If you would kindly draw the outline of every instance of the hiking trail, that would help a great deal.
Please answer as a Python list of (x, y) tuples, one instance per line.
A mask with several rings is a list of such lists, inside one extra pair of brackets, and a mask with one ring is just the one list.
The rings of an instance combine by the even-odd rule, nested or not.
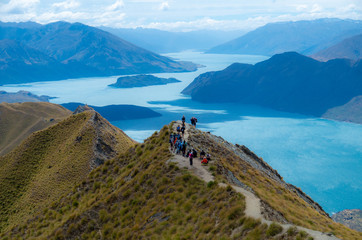
[[(245, 189), (232, 184), (219, 183), (218, 185), (222, 187), (226, 187), (229, 185), (237, 192), (241, 194), (245, 197), (246, 206), (245, 207), (245, 215), (252, 218), (256, 219), (260, 219), (262, 223), (269, 225), (273, 222), (265, 219), (261, 212), (261, 204), (260, 199), (253, 193)], [(192, 167), (190, 166), (188, 158), (178, 154), (173, 153), (173, 157), (168, 161), (177, 163), (180, 168), (187, 168), (191, 172), (206, 182), (214, 181), (214, 177), (208, 169), (208, 165), (202, 165), (201, 161), (198, 157), (194, 158)], [(316, 240), (339, 240), (338, 238), (332, 235), (309, 229), (291, 224), (277, 223), (283, 227), (283, 234), (291, 227), (296, 227), (299, 231), (304, 231), (314, 238)], [(190, 128), (195, 128), (186, 122), (185, 127), (185, 131), (183, 139), (188, 142)], [(177, 125), (182, 125), (182, 121), (177, 121), (173, 126), (173, 131), (176, 132)]]

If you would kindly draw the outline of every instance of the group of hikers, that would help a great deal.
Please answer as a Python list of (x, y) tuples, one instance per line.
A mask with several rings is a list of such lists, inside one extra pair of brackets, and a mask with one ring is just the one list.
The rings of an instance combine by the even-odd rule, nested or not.
[[(200, 153), (200, 155), (199, 159), (201, 160), (201, 164), (206, 165), (207, 165), (211, 158), (210, 154), (206, 154), (203, 149)], [(196, 150), (194, 149), (190, 149), (185, 157), (187, 157), (189, 158), (190, 166), (194, 165), (193, 164), (193, 159), (196, 158), (197, 158), (197, 154), (198, 154)]]
[(189, 120), (191, 121), (191, 125), (196, 127), (197, 119), (198, 118), (193, 117)]
[[(190, 148), (186, 154), (186, 151), (188, 147), (188, 143), (185, 141), (184, 136), (186, 128), (185, 121), (185, 116), (183, 116), (182, 119), (182, 126), (178, 125), (176, 129), (177, 133), (172, 133), (171, 132), (169, 141), (171, 150), (177, 154), (181, 154), (182, 156), (190, 158), (189, 159), (191, 167), (193, 164), (193, 159), (197, 157), (198, 153), (197, 152), (194, 148)], [(199, 160), (200, 158), (202, 165), (207, 165), (211, 158), (210, 154), (206, 154), (204, 150), (203, 149), (200, 153)], [(196, 125), (197, 119), (193, 117), (191, 119), (191, 124), (196, 127)]]
[[(193, 117), (189, 120), (191, 121), (191, 125), (195, 127), (196, 127), (196, 124), (198, 120), (196, 119), (198, 118)], [(184, 115), (182, 118), (182, 125), (185, 126), (185, 121), (186, 119)]]

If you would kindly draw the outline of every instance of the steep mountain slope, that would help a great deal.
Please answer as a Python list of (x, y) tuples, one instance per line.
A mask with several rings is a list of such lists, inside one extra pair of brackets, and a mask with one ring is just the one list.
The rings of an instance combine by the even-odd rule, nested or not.
[(42, 131), (34, 133), (19, 146), (5, 156), (0, 157), (0, 231), (20, 223), (24, 223), (27, 218), (40, 213), (49, 207), (52, 202), (72, 190), (74, 185), (81, 183), (91, 170), (118, 154), (125, 151), (135, 143), (119, 129), (111, 125), (95, 111), (86, 111), (69, 117), (63, 121)]
[(72, 75), (67, 72), (65, 66), (42, 52), (16, 41), (7, 39), (5, 40), (0, 40), (0, 84), (24, 82), (24, 78), (28, 82), (36, 81), (55, 80), (63, 79)]
[(236, 39), (213, 48), (208, 51), (209, 53), (242, 54), (248, 54), (272, 56), (272, 55), (289, 51), (296, 51), (303, 54), (309, 55), (329, 47), (346, 38), (362, 33), (362, 21), (331, 19), (317, 19), (319, 20), (305, 21), (271, 23), (250, 32)]
[(119, 37), (151, 51), (159, 53), (170, 53), (191, 50), (204, 51), (210, 48), (228, 41), (237, 37), (241, 34), (239, 31), (219, 31), (205, 30), (186, 32), (169, 32), (156, 29), (138, 28), (135, 29), (119, 28), (100, 27), (100, 29), (107, 31)]
[[(96, 28), (77, 23), (72, 24), (64, 22), (58, 22), (46, 25), (39, 31), (35, 32), (35, 36), (28, 40), (27, 43), (44, 52), (58, 60), (64, 63), (78, 62), (91, 67), (108, 74), (127, 74), (141, 72), (164, 72), (183, 71), (187, 70), (179, 63), (136, 46), (107, 32), (105, 32)], [(188, 70), (196, 70), (194, 68)]]
[[(26, 56), (39, 56), (42, 51), (42, 58), (48, 57), (47, 61), (40, 61), (44, 66), (37, 71), (44, 71), (38, 77), (43, 80), (42, 74), (50, 75), (53, 72), (52, 63), (60, 65), (58, 70), (53, 73), (54, 77), (49, 76), (49, 80), (55, 80), (59, 78), (57, 73), (60, 72), (63, 79), (71, 77), (103, 76), (114, 75), (140, 73), (170, 72), (191, 71), (196, 70), (196, 65), (189, 63), (177, 62), (165, 57), (136, 46), (105, 31), (79, 23), (56, 22), (39, 27), (27, 28), (5, 27), (0, 27), (0, 40), (9, 39), (17, 41), (23, 44), (18, 48), (17, 55), (11, 57), (12, 59), (16, 57), (21, 59), (21, 47), (26, 48)], [(26, 76), (25, 72), (21, 71), (17, 74), (22, 74), (22, 78), (18, 77), (10, 78), (17, 68), (9, 66), (9, 73), (5, 72), (1, 82), (8, 82), (12, 80), (23, 81), (32, 81), (32, 78)], [(38, 50), (30, 53), (29, 47)], [(4, 47), (9, 43), (8, 40), (4, 42)], [(3, 64), (7, 64), (6, 60)]]
[(69, 116), (72, 113), (59, 105), (43, 102), (35, 103), (28, 102), (24, 103), (0, 103), (0, 155), (3, 155), (9, 152), (18, 145), (32, 133), (46, 128), (59, 122)]
[(346, 104), (329, 109), (329, 110), (321, 116), (324, 118), (333, 119), (341, 121), (351, 122), (358, 123), (362, 124), (362, 96), (358, 96), (353, 98), (348, 102)]
[[(83, 182), (73, 188), (72, 193), (54, 202), (40, 214), (36, 215), (25, 223), (17, 225), (7, 231), (3, 231), (1, 237), (5, 238), (76, 239), (100, 238), (107, 239), (114, 238), (118, 239), (139, 238), (154, 239), (268, 239), (307, 239), (307, 233), (292, 227), (285, 229), (275, 222), (269, 225), (246, 215), (244, 197), (227, 184), (238, 184), (242, 187), (249, 186), (263, 200), (268, 213), (272, 216), (278, 214), (289, 221), (325, 232), (332, 231), (345, 239), (359, 239), (360, 234), (332, 221), (311, 199), (308, 204), (302, 197), (303, 192), (283, 182), (280, 176), (263, 161), (251, 153), (247, 148), (227, 143), (220, 138), (193, 129), (187, 124), (189, 143), (199, 151), (201, 147), (212, 154), (212, 162), (209, 168), (205, 166), (205, 171), (212, 171), (216, 179), (207, 183), (194, 176), (191, 171), (179, 167), (170, 161), (174, 156), (170, 153), (168, 145), (169, 135), (173, 128), (167, 126), (154, 134), (142, 144), (139, 144), (101, 166), (93, 170)], [(225, 183), (225, 187), (219, 187), (216, 181)], [(324, 239), (335, 239), (324, 234)]]
[(355, 60), (361, 59), (362, 57), (362, 34), (360, 34), (346, 39), (341, 42), (326, 49), (320, 51), (313, 55), (311, 56), (314, 58), (318, 60), (325, 61), (338, 58), (345, 58)]
[(319, 116), (325, 113), (328, 109), (345, 104), (354, 97), (362, 94), (362, 61), (354, 63), (348, 60), (338, 59), (325, 62), (320, 62), (293, 52), (278, 54), (267, 60), (253, 65), (236, 63), (221, 71), (205, 73), (196, 78), (188, 87), (184, 89), (183, 93), (191, 95), (194, 100), (205, 102), (239, 102), (249, 104), (255, 104), (283, 111)]

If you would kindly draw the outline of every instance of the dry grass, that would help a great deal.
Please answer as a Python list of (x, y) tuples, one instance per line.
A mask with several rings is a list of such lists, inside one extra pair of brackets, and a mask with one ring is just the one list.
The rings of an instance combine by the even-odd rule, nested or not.
[[(245, 202), (244, 197), (231, 189), (221, 188), (214, 184), (209, 184), (204, 182), (183, 169), (179, 169), (174, 163), (166, 163), (171, 156), (168, 147), (169, 127), (164, 127), (160, 133), (156, 133), (143, 144), (139, 144), (125, 153), (92, 171), (86, 179), (67, 196), (53, 203), (51, 207), (23, 225), (18, 225), (2, 236), (4, 240), (8, 238), (67, 239), (208, 239), (236, 239), (240, 237), (248, 237), (245, 239), (260, 239), (267, 238), (268, 227), (256, 220), (244, 217)], [(285, 233), (284, 239), (289, 239)], [(238, 232), (232, 236), (234, 231)]]
[(217, 180), (223, 182), (228, 182), (223, 170), (226, 169), (230, 170), (238, 180), (252, 188), (260, 198), (269, 204), (274, 209), (283, 214), (284, 217), (290, 222), (300, 226), (323, 232), (329, 232), (343, 239), (362, 239), (362, 233), (352, 230), (341, 224), (336, 223), (331, 219), (321, 214), (313, 208), (295, 193), (288, 190), (284, 186), (252, 167), (247, 162), (242, 160), (231, 151), (227, 149), (224, 145), (216, 142), (207, 134), (195, 131), (196, 136), (193, 136), (193, 141), (197, 141), (196, 145), (202, 143), (203, 149), (209, 149), (209, 153), (213, 156), (215, 166), (217, 166), (217, 171), (213, 170)]
[[(71, 191), (74, 185), (78, 184), (85, 179), (88, 174), (91, 170), (90, 160), (93, 159), (95, 139), (97, 137), (96, 130), (89, 121), (92, 116), (92, 112), (84, 112), (70, 117), (62, 122), (47, 129), (33, 134), (18, 147), (8, 154), (0, 158), (0, 230), (3, 228), (9, 228), (37, 214), (45, 208), (49, 207), (50, 203), (62, 195)], [(118, 138), (124, 138), (124, 144), (123, 149), (128, 148), (134, 144), (128, 137), (117, 135)]]
[(31, 103), (30, 101), (25, 103), (1, 103), (0, 106), (0, 155), (4, 155), (9, 152), (18, 145), (32, 133), (46, 128), (64, 119), (69, 116), (71, 112), (59, 105), (43, 102)]

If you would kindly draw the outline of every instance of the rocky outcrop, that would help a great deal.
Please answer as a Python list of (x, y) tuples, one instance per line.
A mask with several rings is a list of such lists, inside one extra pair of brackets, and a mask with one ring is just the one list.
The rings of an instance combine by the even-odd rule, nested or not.
[(90, 111), (95, 110), (87, 105), (80, 105), (74, 110), (73, 115), (86, 111)]
[(362, 232), (362, 210), (358, 209), (350, 209), (352, 210), (346, 209), (348, 210), (344, 210), (332, 215), (332, 219), (337, 222), (341, 223), (347, 226), (352, 229)]
[[(98, 166), (104, 163), (105, 161), (115, 157), (118, 153), (122, 152), (128, 148), (133, 145), (134, 141), (126, 135), (123, 131), (116, 127), (112, 125), (98, 113), (88, 106), (84, 105), (85, 106), (79, 106), (75, 112), (78, 110), (79, 112), (90, 111), (92, 115), (89, 119), (85, 127), (93, 130), (95, 134), (93, 141), (93, 152), (92, 156), (89, 161), (91, 169), (93, 169)], [(82, 136), (78, 136), (77, 139), (82, 140)]]

